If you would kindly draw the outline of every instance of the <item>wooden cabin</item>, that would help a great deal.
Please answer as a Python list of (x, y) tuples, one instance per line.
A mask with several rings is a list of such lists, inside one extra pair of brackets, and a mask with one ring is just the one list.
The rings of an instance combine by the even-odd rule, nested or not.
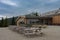
[(37, 24), (44, 25), (42, 24), (47, 25), (45, 24), (50, 25), (52, 22), (51, 18), (52, 19), (51, 17), (47, 17), (35, 16), (21, 16), (17, 18), (17, 25), (20, 26), (20, 24)]
[(33, 17), (28, 17), (24, 16), (18, 17), (17, 21), (17, 25), (24, 24), (39, 24), (44, 25), (42, 24), (51, 25), (60, 25), (60, 15), (55, 15), (51, 17), (39, 17), (41, 16)]
[(17, 25), (24, 24), (39, 24), (43, 25), (41, 24), (52, 25), (60, 25), (60, 9), (52, 11), (51, 11), (44, 14), (42, 14), (46, 16), (22, 16), (18, 17), (16, 21), (17, 23)]

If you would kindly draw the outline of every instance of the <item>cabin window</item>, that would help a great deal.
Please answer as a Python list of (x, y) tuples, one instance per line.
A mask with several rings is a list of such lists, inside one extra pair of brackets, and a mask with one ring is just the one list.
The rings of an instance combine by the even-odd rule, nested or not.
[(26, 24), (23, 22), (23, 21), (19, 23), (21, 24)]

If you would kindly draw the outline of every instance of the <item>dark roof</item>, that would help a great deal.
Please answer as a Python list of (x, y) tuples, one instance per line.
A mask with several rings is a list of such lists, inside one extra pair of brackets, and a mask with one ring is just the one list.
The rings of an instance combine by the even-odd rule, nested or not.
[(52, 17), (40, 16), (26, 16), (27, 19), (41, 19), (46, 18), (50, 18)]

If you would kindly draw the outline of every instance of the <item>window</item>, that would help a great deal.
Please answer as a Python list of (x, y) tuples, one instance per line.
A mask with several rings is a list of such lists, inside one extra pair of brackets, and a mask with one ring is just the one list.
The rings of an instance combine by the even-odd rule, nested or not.
[(26, 24), (23, 22), (23, 21), (19, 23), (21, 24)]

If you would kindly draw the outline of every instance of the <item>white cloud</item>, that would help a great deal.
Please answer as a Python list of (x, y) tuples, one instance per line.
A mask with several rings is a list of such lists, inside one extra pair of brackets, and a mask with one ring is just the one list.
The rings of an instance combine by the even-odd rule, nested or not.
[(1, 15), (0, 14), (0, 18), (5, 16)]
[(30, 8), (26, 10), (25, 14), (29, 14), (33, 12), (36, 12), (41, 13), (40, 10), (41, 9), (34, 8)]
[(39, 9), (28, 9), (29, 14), (31, 12), (39, 12)]
[(0, 20), (1, 20), (3, 16), (4, 20), (7, 16), (7, 18), (11, 18), (12, 16), (0, 15)]
[(6, 18), (6, 16), (0, 15), (0, 20), (3, 18), (1, 17)]
[(10, 0), (0, 0), (0, 2), (1, 2), (5, 4), (13, 6), (17, 6), (17, 3), (14, 2)]

